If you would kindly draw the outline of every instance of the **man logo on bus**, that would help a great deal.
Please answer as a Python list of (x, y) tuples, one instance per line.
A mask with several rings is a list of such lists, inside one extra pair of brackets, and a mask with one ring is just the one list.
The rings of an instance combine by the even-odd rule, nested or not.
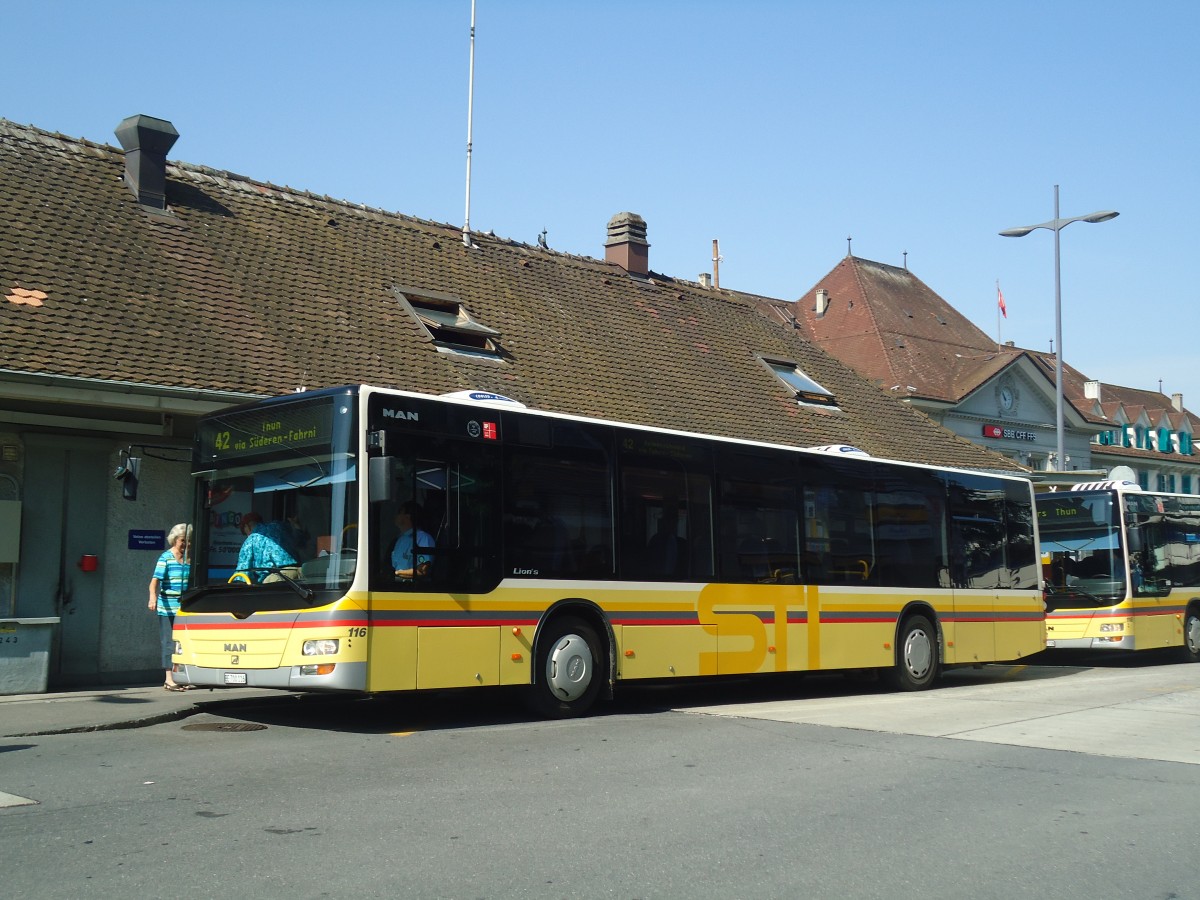
[(417, 412), (401, 410), (383, 409), (382, 414), (384, 418), (399, 419), (411, 421), (419, 421), (419, 415)]

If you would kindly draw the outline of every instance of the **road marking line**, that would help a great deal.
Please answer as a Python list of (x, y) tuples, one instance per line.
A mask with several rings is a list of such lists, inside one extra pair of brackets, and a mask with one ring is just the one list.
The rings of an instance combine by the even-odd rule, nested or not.
[(37, 805), (39, 801), (10, 794), (0, 791), (0, 808), (30, 805)]

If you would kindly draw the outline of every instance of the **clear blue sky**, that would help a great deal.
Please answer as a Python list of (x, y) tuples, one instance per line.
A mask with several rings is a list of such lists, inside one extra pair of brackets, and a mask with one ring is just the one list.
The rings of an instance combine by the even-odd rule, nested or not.
[[(712, 239), (721, 241), (721, 286), (789, 299), (802, 295), (851, 249), (859, 257), (908, 267), (989, 334), (996, 335), (996, 279), (1008, 304), (1002, 338), (1046, 350), (1054, 334), (1053, 235), (1044, 230), (1014, 241), (997, 231), (1053, 219), (1053, 185), (1060, 184), (1062, 217), (1115, 208), (1121, 217), (1100, 225), (1077, 223), (1061, 232), (1065, 359), (1094, 379), (1184, 394), (1187, 406), (1200, 412), (1199, 306), (1192, 268), (1200, 232), (1197, 155), (1200, 5), (1193, 2), (943, 2), (712, 0), (477, 0), (471, 226), (532, 244), (544, 227), (554, 249), (602, 258), (606, 223), (615, 212), (634, 210), (648, 221), (652, 269), (690, 280), (711, 269)], [(182, 134), (170, 157), (458, 226), (464, 218), (470, 0), (81, 2), (0, 0), (6, 50), (0, 85), (0, 117), (114, 145), (113, 129), (123, 117), (141, 113), (169, 119)]]

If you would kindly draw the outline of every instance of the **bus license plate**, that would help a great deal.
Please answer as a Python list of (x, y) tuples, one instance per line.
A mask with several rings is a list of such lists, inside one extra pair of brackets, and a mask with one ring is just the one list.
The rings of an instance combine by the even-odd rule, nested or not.
[(243, 672), (239, 673), (231, 672), (226, 672), (224, 675), (224, 684), (229, 685), (247, 685), (247, 674)]

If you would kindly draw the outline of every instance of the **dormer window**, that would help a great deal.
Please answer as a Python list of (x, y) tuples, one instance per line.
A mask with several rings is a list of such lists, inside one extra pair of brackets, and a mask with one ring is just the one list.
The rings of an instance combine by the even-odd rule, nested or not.
[(793, 362), (763, 358), (762, 362), (786, 385), (793, 391), (797, 400), (801, 403), (829, 407), (837, 407), (836, 399), (832, 393), (806, 374)]
[(397, 297), (406, 304), (440, 350), (486, 356), (494, 358), (499, 356), (499, 332), (476, 321), (459, 298), (450, 295), (424, 290), (396, 288)]

